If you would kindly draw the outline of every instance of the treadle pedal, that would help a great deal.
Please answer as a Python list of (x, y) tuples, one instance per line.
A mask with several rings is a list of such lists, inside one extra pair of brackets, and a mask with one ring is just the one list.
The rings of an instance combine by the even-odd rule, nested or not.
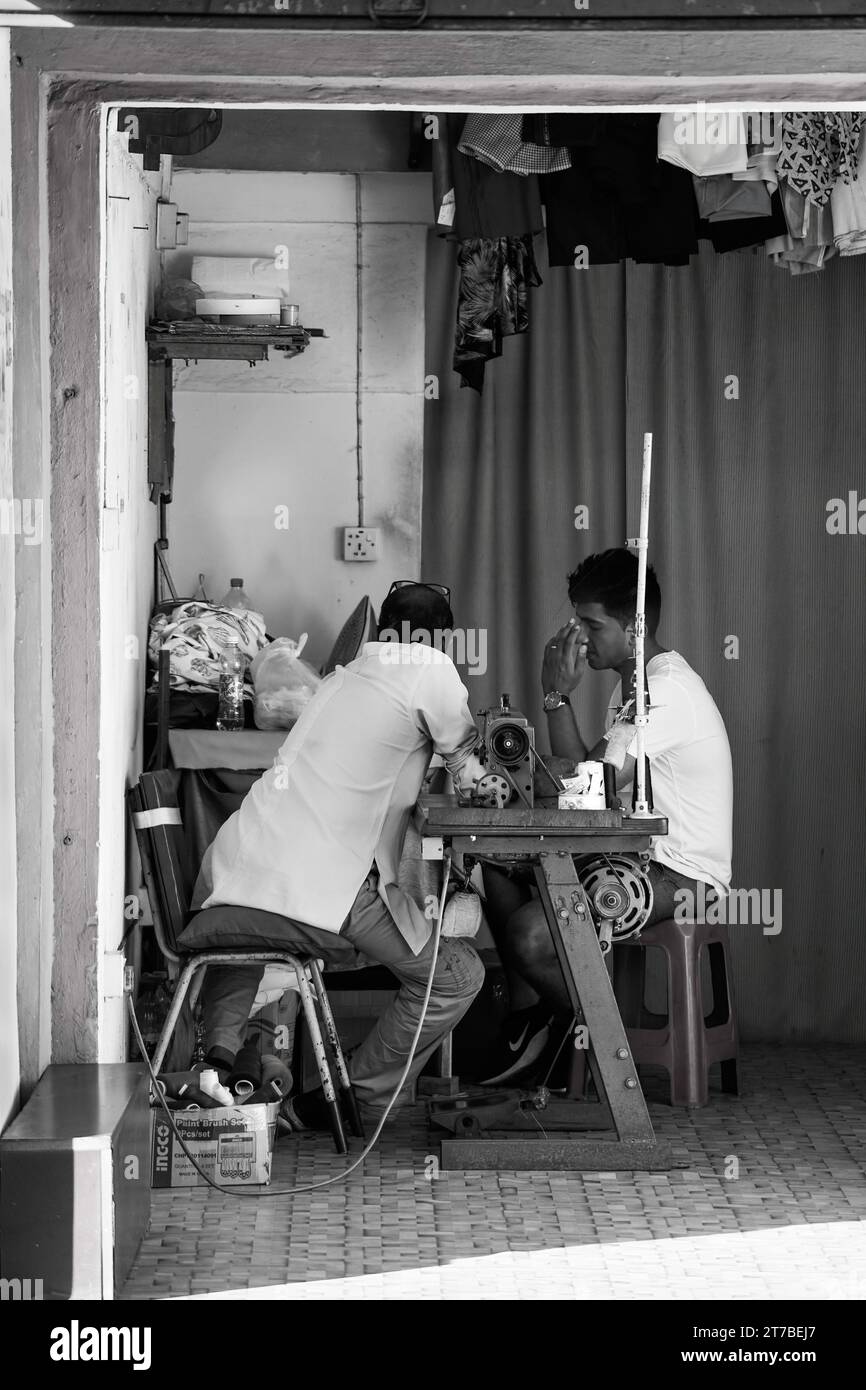
[(492, 1091), (488, 1088), (473, 1088), (444, 1099), (432, 1099), (427, 1102), (430, 1121), (457, 1135), (469, 1135), (500, 1127), (521, 1109), (543, 1109), (547, 1102), (548, 1093), (545, 1088), (526, 1090), (514, 1088)]

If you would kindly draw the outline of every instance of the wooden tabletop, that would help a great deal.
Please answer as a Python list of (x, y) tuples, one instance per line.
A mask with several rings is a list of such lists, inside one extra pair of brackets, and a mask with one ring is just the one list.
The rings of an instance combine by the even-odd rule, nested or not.
[(661, 816), (639, 819), (624, 816), (622, 812), (604, 809), (579, 811), (559, 809), (555, 799), (537, 799), (533, 809), (518, 805), (504, 809), (497, 809), (459, 805), (455, 796), (422, 793), (416, 809), (415, 822), (421, 836), (449, 836), (469, 833), (507, 831), (516, 836), (539, 833), (552, 836), (598, 835), (600, 830), (625, 838), (633, 836), (643, 837), (667, 834), (667, 819)]

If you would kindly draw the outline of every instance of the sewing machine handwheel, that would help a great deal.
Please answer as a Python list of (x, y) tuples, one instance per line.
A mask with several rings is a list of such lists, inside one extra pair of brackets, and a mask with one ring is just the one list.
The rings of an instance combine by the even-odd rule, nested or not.
[(512, 789), (507, 779), (499, 774), (489, 773), (481, 777), (475, 787), (473, 795), (473, 803), (491, 809), (504, 809), (511, 799)]

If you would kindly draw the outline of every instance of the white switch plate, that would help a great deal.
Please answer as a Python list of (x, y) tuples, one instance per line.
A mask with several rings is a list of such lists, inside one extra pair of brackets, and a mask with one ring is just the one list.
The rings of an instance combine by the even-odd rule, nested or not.
[(126, 960), (123, 951), (106, 951), (104, 955), (104, 977), (103, 994), (105, 998), (111, 998), (122, 997), (124, 993)]
[(344, 542), (343, 561), (352, 562), (367, 562), (379, 560), (379, 528), (346, 527), (343, 532)]

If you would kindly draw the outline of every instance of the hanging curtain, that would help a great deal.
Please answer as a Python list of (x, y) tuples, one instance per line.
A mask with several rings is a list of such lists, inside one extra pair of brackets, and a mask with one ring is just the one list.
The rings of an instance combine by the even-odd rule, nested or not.
[[(643, 431), (654, 432), (650, 552), (662, 589), (661, 644), (679, 650), (705, 680), (727, 723), (735, 774), (734, 887), (782, 890), (782, 930), (766, 936), (760, 925), (731, 927), (738, 1013), (745, 1039), (863, 1041), (866, 1037), (866, 742), (861, 729), (866, 670), (863, 588), (866, 536), (828, 533), (829, 500), (866, 497), (863, 305), (866, 301), (866, 267), (861, 260), (830, 263), (820, 275), (790, 281), (757, 252), (716, 257), (706, 246), (687, 269), (626, 264), (582, 271), (548, 267), (541, 249), (542, 286), (533, 291), (531, 330), (489, 367), (483, 398), (462, 390), (450, 368), (456, 303), (454, 248), (432, 238), (428, 253), (427, 372), (438, 376), (439, 396), (426, 402), (422, 573), (452, 585), (457, 626), (487, 629), (487, 673), (463, 673), (476, 709), (508, 691), (547, 743), (539, 677), (543, 642), (570, 614), (564, 577), (583, 557), (636, 535)], [(590, 740), (599, 736), (613, 676), (589, 674), (579, 696), (580, 725)]]

